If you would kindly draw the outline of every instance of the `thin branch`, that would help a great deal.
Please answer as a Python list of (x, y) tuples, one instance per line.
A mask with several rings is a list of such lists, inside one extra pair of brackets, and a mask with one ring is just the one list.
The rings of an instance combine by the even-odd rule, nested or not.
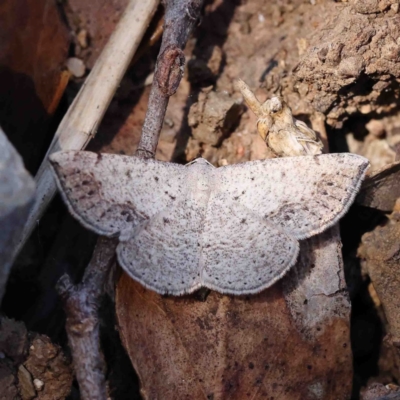
[[(84, 400), (98, 399), (102, 400), (106, 398), (103, 358), (100, 351), (98, 321), (97, 317), (98, 305), (108, 271), (114, 259), (116, 242), (105, 238), (99, 238), (93, 257), (86, 270), (82, 284), (74, 286), (66, 275), (61, 278), (58, 285), (58, 289), (63, 298), (67, 317), (66, 327), (70, 346), (72, 351), (77, 378), (80, 387), (81, 395)], [(171, 0), (166, 3), (166, 11), (162, 43), (158, 59), (150, 98), (137, 155), (141, 157), (154, 157), (169, 97), (175, 93), (182, 77), (185, 60), (182, 50), (186, 43), (190, 32), (197, 20), (200, 13), (203, 0)]]
[(82, 87), (59, 126), (45, 158), (35, 178), (37, 187), (36, 194), (36, 200), (31, 209), (19, 242), (15, 246), (13, 250), (14, 256), (17, 255), (27, 240), (52, 199), (56, 191), (56, 184), (49, 166), (48, 157), (51, 153), (61, 150), (82, 150), (95, 135), (105, 113), (146, 30), (157, 7), (159, 0), (149, 0), (143, 1), (131, 0), (128, 5), (116, 28)]
[(98, 310), (105, 283), (110, 270), (115, 260), (116, 240), (103, 237), (99, 237), (91, 261), (87, 267), (81, 284), (75, 286), (66, 274), (61, 277), (57, 285), (57, 289), (63, 301), (67, 317), (66, 328), (69, 343), (72, 353), (76, 377), (79, 384), (81, 396), (83, 400), (107, 400), (104, 372), (105, 368), (103, 356), (100, 349), (99, 334)]
[(154, 158), (169, 99), (176, 91), (182, 78), (185, 62), (183, 51), (191, 31), (198, 20), (204, 0), (165, 0), (165, 15), (164, 30), (161, 47), (158, 57), (154, 78), (151, 91), (149, 98), (148, 108), (142, 131), (141, 139), (137, 150), (136, 155), (145, 158)]

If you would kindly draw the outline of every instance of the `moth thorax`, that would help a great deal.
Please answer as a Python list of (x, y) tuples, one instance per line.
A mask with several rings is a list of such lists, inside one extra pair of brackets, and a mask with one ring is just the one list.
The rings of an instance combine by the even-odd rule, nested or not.
[(197, 180), (196, 185), (196, 189), (201, 192), (209, 192), (210, 190), (210, 183), (208, 177), (209, 176), (200, 175)]

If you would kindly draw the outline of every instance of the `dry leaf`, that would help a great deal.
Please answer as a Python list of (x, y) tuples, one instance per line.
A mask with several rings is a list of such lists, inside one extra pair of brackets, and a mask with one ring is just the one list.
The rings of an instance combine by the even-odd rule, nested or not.
[(212, 292), (202, 301), (200, 294), (180, 297), (164, 297), (146, 289), (123, 273), (119, 281), (116, 300), (119, 327), (124, 345), (141, 380), (142, 394), (145, 399), (161, 398), (166, 399), (264, 399), (272, 396), (277, 399), (344, 399), (349, 397), (352, 379), (351, 352), (349, 340), (349, 305), (341, 269), (341, 251), (336, 242), (329, 239), (337, 236), (337, 232), (330, 230), (325, 234), (302, 242), (301, 259), (293, 271), (283, 281), (283, 289), (280, 283), (254, 296), (227, 296)]
[(64, 65), (66, 60), (69, 44), (69, 37), (67, 29), (60, 17), (55, 2), (51, 0), (20, 1), (4, 2), (0, 5), (0, 22), (2, 39), (0, 45), (0, 124), (10, 139), (19, 151), (25, 162), (28, 170), (33, 171), (39, 162), (46, 145), (44, 134), (50, 120), (49, 116), (54, 112), (57, 107), (68, 81), (69, 73), (64, 71)]

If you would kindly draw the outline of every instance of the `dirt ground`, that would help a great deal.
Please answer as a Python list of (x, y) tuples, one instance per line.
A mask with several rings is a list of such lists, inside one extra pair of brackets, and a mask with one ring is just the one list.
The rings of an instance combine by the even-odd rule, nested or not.
[[(399, 4), (397, 0), (340, 1), (322, 0), (214, 0), (206, 3), (202, 19), (185, 48), (186, 64), (184, 76), (176, 94), (170, 99), (156, 155), (159, 160), (185, 163), (201, 155), (216, 166), (273, 157), (256, 131), (257, 118), (248, 110), (233, 83), (235, 78), (243, 78), (261, 101), (279, 94), (290, 106), (295, 117), (314, 127), (330, 152), (353, 152), (369, 158), (372, 172), (397, 161), (400, 149), (400, 27)], [(0, 52), (0, 124), (24, 159), (27, 170), (35, 174), (58, 124), (97, 58), (125, 7), (127, 0), (81, 2), (76, 0), (57, 2), (41, 0), (28, 2), (12, 13), (10, 1), (0, 7), (0, 19), (5, 27)], [(20, 255), (12, 271), (2, 309), (7, 317), (21, 322), (11, 322), (13, 335), (0, 336), (0, 349), (18, 338), (20, 344), (15, 354), (6, 354), (7, 362), (0, 364), (0, 386), (7, 385), (10, 393), (0, 394), (0, 398), (46, 399), (65, 398), (71, 386), (70, 399), (79, 399), (77, 384), (73, 377), (64, 324), (65, 317), (54, 287), (62, 273), (68, 272), (74, 281), (79, 281), (92, 253), (96, 237), (73, 220), (58, 196), (52, 203)], [(395, 207), (384, 211), (355, 205), (341, 222), (345, 278), (351, 302), (351, 345), (353, 356), (353, 398), (359, 398), (360, 391), (372, 383), (397, 385), (400, 378), (399, 357), (388, 339), (388, 317), (382, 304), (385, 283), (375, 283), (372, 265), (378, 257), (367, 250), (388, 236), (396, 243), (398, 221)], [(122, 82), (95, 137), (87, 148), (92, 151), (132, 155), (139, 141), (160, 41), (149, 41), (149, 33)], [(140, 399), (138, 379), (122, 346), (115, 325), (114, 302), (105, 298), (101, 313), (102, 343), (107, 364), (107, 376), (111, 397), (117, 399)], [(47, 347), (46, 368), (35, 370), (31, 362), (36, 346)], [(59, 381), (59, 386), (41, 388), (36, 379), (48, 382)], [(148, 32), (154, 32), (162, 14), (160, 9)], [(388, 225), (395, 231), (376, 233), (375, 228)], [(374, 238), (362, 238), (366, 232), (375, 232)], [(398, 265), (398, 259), (394, 258), (393, 269)], [(16, 32), (16, 23), (23, 27)]]

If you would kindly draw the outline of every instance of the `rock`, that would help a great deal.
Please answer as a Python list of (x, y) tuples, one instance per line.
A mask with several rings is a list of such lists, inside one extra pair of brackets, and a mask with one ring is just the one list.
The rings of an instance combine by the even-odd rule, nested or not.
[(39, 379), (34, 379), (33, 382), (34, 386), (37, 391), (39, 391), (43, 390), (44, 384), (44, 382)]
[(378, 120), (372, 119), (366, 124), (366, 129), (368, 130), (370, 134), (377, 138), (382, 138), (385, 134), (385, 126), (382, 120)]
[(36, 396), (36, 392), (33, 384), (32, 377), (31, 375), (23, 365), (20, 365), (18, 369), (18, 376), (20, 392), (21, 396), (23, 400), (28, 400), (32, 399)]
[(13, 369), (11, 365), (5, 361), (1, 360), (0, 363), (0, 389), (1, 387), (0, 396), (0, 400), (13, 400), (18, 399), (18, 395), (17, 380)]
[(72, 57), (67, 60), (67, 67), (68, 69), (74, 77), (79, 78), (83, 77), (85, 75), (86, 67), (84, 63), (81, 59), (74, 57)]
[(395, 385), (384, 385), (380, 383), (374, 383), (369, 385), (367, 389), (363, 392), (362, 396), (362, 400), (397, 400), (400, 396), (400, 388), (393, 386)]
[(79, 44), (83, 49), (88, 47), (88, 35), (87, 30), (83, 29), (82, 30), (81, 29), (77, 35), (77, 40)]
[(0, 334), (0, 352), (6, 357), (16, 364), (20, 363), (26, 355), (28, 343), (28, 337), (26, 328), (23, 322), (16, 321), (5, 317), (1, 317)]
[(198, 102), (193, 104), (189, 110), (188, 121), (189, 125), (192, 129), (193, 138), (202, 143), (218, 146), (232, 131), (238, 122), (239, 118), (243, 111), (242, 102), (234, 99), (226, 92), (216, 92), (206, 89), (201, 92), (199, 96)]
[(360, 56), (352, 56), (354, 57), (349, 57), (342, 60), (339, 65), (338, 70), (339, 74), (343, 76), (350, 77), (357, 77), (360, 75), (364, 68), (364, 61), (362, 57)]
[(358, 13), (365, 14), (370, 14), (380, 12), (379, 1), (377, 0), (356, 0), (353, 5), (353, 9)]

